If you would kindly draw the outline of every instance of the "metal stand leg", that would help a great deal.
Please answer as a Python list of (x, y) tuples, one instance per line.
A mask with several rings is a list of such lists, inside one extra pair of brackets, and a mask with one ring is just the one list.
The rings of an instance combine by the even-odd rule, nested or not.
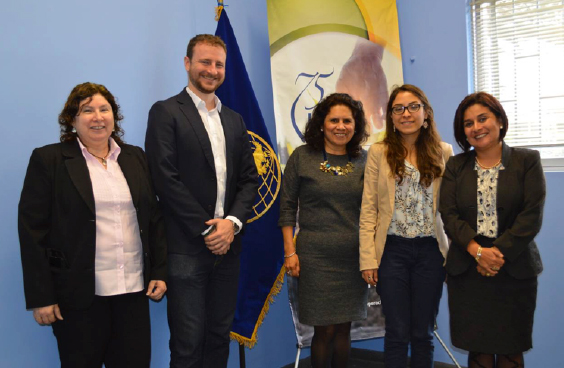
[(461, 367), (455, 358), (446, 345), (442, 340), (439, 335), (437, 331), (435, 329), (434, 333), (436, 337), (447, 353), (456, 366), (457, 368), (461, 368)]
[(300, 355), (301, 351), (301, 347), (299, 346), (298, 346), (296, 358), (294, 368), (298, 368)]

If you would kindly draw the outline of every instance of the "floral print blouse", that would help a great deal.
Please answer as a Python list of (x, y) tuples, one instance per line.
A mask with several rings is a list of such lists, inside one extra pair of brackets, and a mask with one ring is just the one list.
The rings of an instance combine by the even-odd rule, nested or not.
[(405, 175), (401, 186), (396, 179), (395, 190), (395, 196), (394, 211), (391, 223), (387, 233), (389, 235), (397, 235), (405, 238), (426, 237), (431, 236), (435, 238), (433, 208), (433, 184), (426, 188), (420, 184), (420, 172), (412, 165), (407, 161), (405, 161)]
[(483, 169), (476, 161), (474, 168), (477, 172), (477, 230), (478, 234), (491, 238), (496, 238), (498, 233), (497, 208), (497, 187), (499, 171), (504, 169), (503, 164), (499, 164), (498, 166), (488, 169)]

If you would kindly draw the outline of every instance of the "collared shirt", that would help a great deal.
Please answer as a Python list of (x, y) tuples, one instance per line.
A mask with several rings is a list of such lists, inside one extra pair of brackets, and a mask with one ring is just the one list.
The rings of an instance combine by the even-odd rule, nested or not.
[(80, 147), (88, 168), (93, 190), (95, 204), (96, 226), (95, 284), (95, 295), (106, 296), (137, 292), (143, 290), (143, 264), (142, 247), (136, 211), (133, 204), (128, 184), (118, 163), (117, 159), (121, 151), (120, 147), (110, 138), (110, 152), (107, 158), (107, 169), (95, 158), (79, 140)]
[(436, 237), (434, 229), (433, 202), (433, 184), (425, 188), (420, 182), (420, 172), (411, 164), (405, 160), (405, 174), (401, 186), (396, 180), (395, 187), (395, 206), (391, 223), (387, 233), (390, 235), (397, 235), (405, 238), (426, 237)]
[(498, 235), (497, 199), (497, 187), (499, 171), (505, 169), (501, 163), (495, 167), (488, 169), (482, 169), (476, 161), (474, 168), (477, 172), (477, 234), (492, 238), (496, 238)]
[[(209, 137), (212, 149), (214, 159), (214, 163), (217, 181), (217, 194), (214, 214), (214, 218), (223, 218), (225, 214), (224, 208), (226, 189), (227, 172), (225, 136), (219, 113), (220, 113), (222, 105), (218, 97), (214, 95), (215, 106), (212, 110), (208, 110), (204, 101), (197, 96), (190, 88), (186, 87), (186, 90), (192, 99), (202, 120)], [(240, 220), (233, 216), (227, 216), (226, 218), (236, 223), (241, 230), (242, 224)]]

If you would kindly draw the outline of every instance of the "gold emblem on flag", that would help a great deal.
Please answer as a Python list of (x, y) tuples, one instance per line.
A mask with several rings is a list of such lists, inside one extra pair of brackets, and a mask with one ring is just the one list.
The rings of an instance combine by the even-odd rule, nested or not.
[(256, 202), (253, 206), (253, 215), (246, 223), (250, 223), (260, 218), (263, 214), (267, 212), (274, 202), (279, 192), (281, 184), (281, 169), (275, 152), (265, 140), (255, 133), (248, 131), (250, 141), (254, 160), (257, 170), (260, 184), (257, 190), (258, 194)]

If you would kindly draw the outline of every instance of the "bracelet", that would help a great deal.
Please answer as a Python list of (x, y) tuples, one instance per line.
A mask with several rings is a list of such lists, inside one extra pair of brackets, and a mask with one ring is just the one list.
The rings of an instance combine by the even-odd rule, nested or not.
[(296, 254), (296, 251), (294, 251), (294, 252), (288, 255), (284, 255), (284, 258), (289, 258)]
[(477, 254), (475, 258), (476, 262), (479, 262), (480, 259), (482, 254), (482, 248), (483, 247), (479, 246), (477, 252)]

